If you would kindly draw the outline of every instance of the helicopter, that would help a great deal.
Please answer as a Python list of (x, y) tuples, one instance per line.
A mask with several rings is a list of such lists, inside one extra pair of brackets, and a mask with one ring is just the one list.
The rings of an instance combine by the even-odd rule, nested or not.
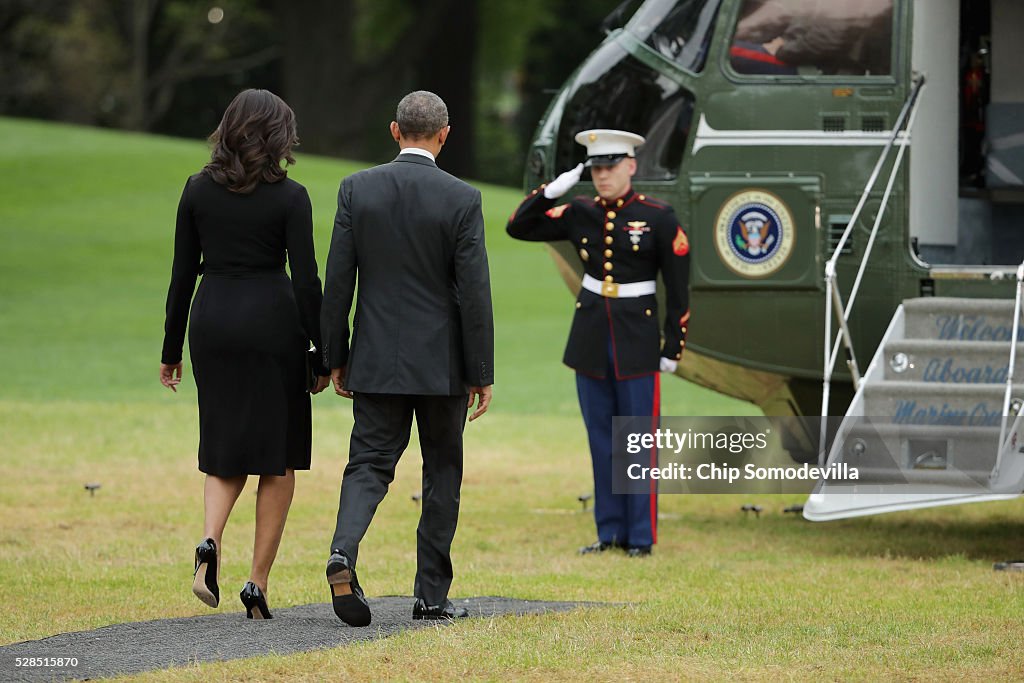
[[(563, 84), (539, 123), (527, 154), (523, 185), (529, 190), (584, 161), (585, 151), (573, 138), (581, 129), (608, 128), (631, 131), (647, 138), (638, 152), (634, 188), (671, 204), (689, 236), (691, 258), (690, 327), (679, 377), (758, 406), (766, 415), (821, 417), (820, 427), (784, 433), (784, 445), (796, 462), (859, 462), (886, 487), (851, 491), (820, 482), (804, 509), (805, 518), (823, 520), (936, 505), (1013, 497), (1024, 491), (1024, 426), (1017, 417), (1024, 401), (1024, 364), (1015, 365), (1024, 251), (1024, 81), (1017, 68), (1024, 54), (1024, 4), (1010, 0), (646, 0), (621, 27), (616, 25), (634, 3), (624, 2), (605, 22), (606, 37)], [(581, 268), (569, 243), (549, 243), (569, 290), (578, 291)]]

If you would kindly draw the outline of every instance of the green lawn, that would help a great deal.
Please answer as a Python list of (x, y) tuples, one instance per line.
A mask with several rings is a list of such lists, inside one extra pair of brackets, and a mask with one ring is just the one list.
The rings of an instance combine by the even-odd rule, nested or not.
[[(577, 557), (574, 548), (593, 539), (593, 519), (579, 511), (576, 496), (590, 488), (588, 456), (570, 371), (559, 363), (573, 303), (543, 248), (506, 239), (502, 227), (520, 195), (515, 189), (483, 187), (497, 326), (497, 386), (493, 412), (467, 428), (467, 463), (452, 596), (505, 595), (532, 599), (614, 601), (629, 605), (539, 617), (475, 620), (351, 647), (286, 657), (269, 657), (148, 674), (138, 680), (344, 680), (469, 678), (554, 680), (761, 679), (1024, 679), (1019, 631), (1024, 604), (1023, 577), (991, 572), (992, 561), (1023, 555), (1018, 501), (939, 509), (816, 525), (780, 511), (800, 496), (662, 496), (658, 546), (652, 558), (633, 562), (621, 556)], [(191, 554), (201, 529), (201, 475), (195, 470), (197, 418), (190, 376), (177, 396), (159, 387), (156, 378), (175, 204), (185, 178), (207, 159), (204, 144), (0, 118), (0, 318), (0, 644), (123, 621), (211, 613), (190, 594)], [(269, 594), (272, 608), (327, 600), (323, 571), (352, 417), (346, 402), (326, 393), (315, 400), (314, 470), (302, 474)], [(414, 567), (418, 454), (415, 440), (360, 552), (360, 578), (369, 595), (410, 594)], [(338, 182), (357, 165), (302, 155), (291, 175), (310, 189), (322, 270)], [(254, 494), (246, 490), (225, 535), (222, 610), (243, 611), (233, 596), (245, 579), (252, 539)], [(664, 382), (664, 414), (753, 414), (753, 408), (675, 380)], [(749, 501), (766, 507), (760, 520), (738, 512)], [(93, 498), (81, 486), (93, 480), (103, 485)]]

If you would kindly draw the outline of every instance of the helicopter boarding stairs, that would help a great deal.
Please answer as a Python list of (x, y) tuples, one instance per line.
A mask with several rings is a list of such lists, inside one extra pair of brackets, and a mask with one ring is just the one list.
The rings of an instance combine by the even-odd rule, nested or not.
[[(824, 269), (825, 295), (823, 378), (819, 464), (843, 473), (854, 467), (858, 478), (820, 479), (803, 508), (804, 518), (821, 521), (941, 505), (1013, 498), (1024, 492), (1024, 425), (1020, 411), (1024, 393), (1024, 371), (1016, 371), (1016, 358), (1021, 336), (1021, 303), (1024, 290), (1024, 262), (1016, 270), (1016, 300), (931, 297), (905, 300), (897, 310), (863, 377), (860, 373), (848, 323), (906, 150), (913, 130), (925, 81), (924, 73), (919, 73), (848, 223)], [(844, 299), (838, 280), (838, 262), (888, 158), (894, 153), (887, 182), (853, 283)], [(845, 353), (856, 393), (834, 437), (828, 446), (829, 402), (831, 381), (840, 352)], [(833, 316), (839, 329), (833, 338)]]
[[(859, 386), (828, 453), (826, 465), (843, 463), (859, 472), (857, 481), (821, 481), (803, 508), (806, 519), (821, 521), (940, 505), (1012, 498), (1024, 491), (1024, 423), (1019, 413), (1024, 393), (1024, 362), (1013, 369), (1010, 339), (1022, 335), (1014, 313), (1020, 309), (1013, 300), (989, 300), (932, 297), (906, 300), (899, 306)], [(1014, 357), (1024, 348), (1019, 342)]]

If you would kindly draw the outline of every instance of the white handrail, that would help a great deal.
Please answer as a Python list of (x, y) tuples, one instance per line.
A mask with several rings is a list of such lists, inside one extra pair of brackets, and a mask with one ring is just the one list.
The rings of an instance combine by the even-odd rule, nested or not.
[[(923, 74), (919, 74), (894, 126), (892, 135), (883, 149), (843, 233), (824, 269), (826, 310), (825, 315), (822, 407), (819, 440), (819, 463), (823, 465), (826, 459), (827, 421), (830, 398), (831, 379), (839, 351), (840, 342), (844, 342), (848, 353), (848, 364), (856, 390), (860, 383), (860, 375), (847, 323), (869, 258), (906, 149), (906, 144), (901, 145), (894, 161), (883, 197), (851, 291), (849, 303), (844, 306), (837, 284), (837, 262), (854, 227), (896, 139), (902, 134), (908, 140), (916, 117), (920, 93), (925, 80)], [(840, 331), (832, 345), (832, 316), (834, 312), (839, 322)], [(906, 131), (901, 132), (905, 119), (907, 123)]]
[[(920, 91), (925, 81), (924, 75), (920, 74), (915, 77), (911, 92), (900, 113), (894, 126), (892, 134), (883, 149), (854, 211), (828, 263), (834, 268), (845, 245), (874, 185), (888, 155), (903, 126), (904, 121), (911, 109), (915, 105)], [(828, 268), (826, 264), (826, 277), (828, 273)]]
[[(837, 299), (837, 303), (844, 312), (840, 322), (844, 330), (855, 302), (881, 223), (888, 202), (907, 146), (901, 146), (894, 161), (882, 199), (879, 210), (876, 215), (869, 238), (852, 287), (850, 292), (848, 304), (842, 308), (842, 300), (837, 288), (833, 287), (834, 295)], [(834, 369), (834, 362), (839, 350), (839, 346), (841, 339), (847, 342), (852, 347), (848, 331), (841, 337), (837, 336), (832, 352), (832, 365), (830, 372)], [(906, 134), (910, 134), (913, 128), (917, 113), (916, 106), (911, 112), (907, 125)], [(855, 389), (859, 384), (859, 375), (855, 358), (851, 358)], [(835, 280), (836, 274), (833, 269), (832, 275)]]
[[(1018, 267), (1016, 274), (1017, 280), (1014, 311), (1014, 319), (1010, 344), (1010, 354), (1002, 414), (1000, 435), (996, 457), (996, 463), (990, 476), (993, 480), (998, 477), (1005, 445), (1007, 423), (1010, 411), (1012, 387), (1015, 370), (1015, 360), (1021, 313), (1022, 288), (1024, 288), (1024, 261)], [(1021, 413), (1019, 408), (1016, 413)]]

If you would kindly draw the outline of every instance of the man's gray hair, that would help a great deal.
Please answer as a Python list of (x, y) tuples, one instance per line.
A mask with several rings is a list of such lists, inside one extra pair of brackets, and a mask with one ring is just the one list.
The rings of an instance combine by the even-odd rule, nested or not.
[(434, 135), (448, 124), (448, 110), (443, 100), (434, 93), (427, 91), (415, 91), (402, 98), (398, 105), (396, 115), (396, 121), (403, 137), (414, 139), (422, 139)]

